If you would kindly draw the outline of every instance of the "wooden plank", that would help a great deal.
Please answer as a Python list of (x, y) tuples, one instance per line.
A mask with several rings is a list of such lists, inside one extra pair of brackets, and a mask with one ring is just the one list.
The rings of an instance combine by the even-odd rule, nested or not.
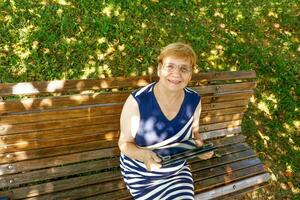
[[(1, 134), (6, 134), (0, 137), (0, 141), (9, 146), (9, 144), (17, 144), (26, 141), (26, 144), (30, 145), (30, 142), (35, 141), (39, 142), (45, 140), (50, 140), (69, 137), (82, 136), (82, 132), (79, 131), (75, 132), (70, 131), (70, 127), (74, 128), (75, 127), (82, 129), (82, 125), (86, 130), (89, 126), (98, 125), (99, 127), (94, 129), (102, 129), (102, 125), (109, 122), (111, 126), (112, 124), (118, 128), (120, 115), (107, 115), (100, 117), (80, 118), (64, 120), (50, 121), (33, 123), (12, 125), (7, 132), (0, 131)], [(204, 125), (214, 123), (218, 123), (232, 121), (241, 120), (243, 115), (239, 114), (229, 114), (229, 115), (206, 117), (200, 119), (200, 124)], [(99, 132), (98, 130), (93, 130), (92, 133)], [(66, 131), (57, 129), (67, 129)], [(39, 133), (44, 130), (43, 134)], [(74, 124), (78, 124), (78, 126), (74, 126)], [(51, 131), (45, 131), (49, 129)], [(102, 137), (98, 139), (104, 139)]]
[[(71, 136), (57, 139), (55, 138), (51, 140), (43, 140), (36, 142), (38, 141), (33, 141), (29, 143), (25, 141), (13, 144), (5, 144), (0, 146), (0, 153), (9, 153), (13, 152), (20, 151), (28, 150), (45, 148), (49, 147), (62, 146), (81, 143), (82, 142), (87, 142), (106, 139), (105, 138), (106, 136), (110, 138), (112, 137), (111, 133), (105, 134), (102, 132), (98, 133), (84, 134), (82, 136), (78, 135), (74, 137)], [(107, 142), (111, 142), (112, 139), (107, 139)], [(117, 134), (116, 137), (113, 136), (115, 138), (119, 137), (118, 136)]]
[(199, 158), (195, 158), (188, 161), (195, 169), (200, 170), (209, 169), (213, 167), (222, 165), (246, 159), (255, 157), (255, 153), (245, 144), (236, 144), (235, 146), (224, 148), (223, 152), (220, 148), (217, 152), (220, 156), (220, 157), (215, 156), (212, 158), (208, 160), (200, 160)]
[[(69, 154), (81, 152), (94, 150), (111, 147), (117, 147), (117, 143), (118, 137), (115, 138), (111, 138), (111, 140), (97, 140), (89, 142), (79, 141), (76, 143), (68, 145), (59, 146), (55, 146), (47, 148), (35, 149), (33, 150), (23, 151), (4, 153), (0, 154), (0, 164), (16, 162), (25, 160), (29, 160), (41, 158), (45, 158), (55, 156)], [(112, 141), (110, 142), (107, 141)]]
[(132, 199), (132, 197), (130, 193), (127, 189), (121, 189), (123, 190), (119, 190), (116, 192), (111, 192), (103, 194), (95, 195), (85, 198), (82, 198), (82, 200), (97, 200), (101, 199), (105, 200), (103, 199), (115, 200), (119, 200)]
[(262, 164), (260, 164), (258, 165), (239, 170), (235, 171), (235, 173), (228, 174), (222, 175), (207, 179), (204, 180), (206, 181), (201, 181), (195, 182), (195, 193), (203, 192), (211, 189), (214, 188), (237, 181), (250, 177), (254, 177), (253, 176), (265, 173), (265, 170)]
[(97, 116), (101, 115), (102, 116), (107, 115), (120, 114), (122, 109), (123, 105), (106, 106), (94, 105), (87, 105), (89, 106), (74, 107), (68, 108), (64, 108), (53, 110), (41, 110), (40, 112), (22, 113), (13, 114), (1, 116), (0, 120), (0, 124), (3, 125), (9, 125), (26, 123), (46, 121), (56, 120), (70, 118), (94, 117)]
[(8, 164), (4, 164), (0, 165), (0, 169), (1, 175), (15, 173), (44, 168), (62, 165), (74, 163), (79, 162), (86, 161), (94, 159), (107, 158), (118, 156), (120, 152), (118, 147), (114, 147), (112, 148), (102, 149), (98, 150), (83, 152), (60, 156), (54, 157), (45, 158), (25, 161)]
[(201, 132), (201, 136), (203, 140), (207, 140), (215, 138), (228, 136), (240, 133), (241, 131), (241, 127), (239, 126), (237, 127), (224, 129), (211, 131), (205, 132)]
[(226, 71), (220, 72), (214, 72), (204, 73), (194, 74), (192, 80), (192, 81), (199, 82), (215, 81), (216, 80), (239, 80), (248, 79), (252, 79), (256, 78), (256, 74), (254, 70), (253, 72), (252, 70), (250, 71), (238, 71), (232, 72), (234, 71), (230, 71), (224, 72)]
[[(9, 114), (5, 115), (0, 118), (0, 124), (15, 124), (33, 122), (63, 119), (67, 118), (86, 117), (91, 117), (99, 115), (112, 114), (120, 114), (123, 105), (106, 106), (96, 105), (91, 106), (87, 105), (88, 106), (71, 107), (67, 109), (65, 108), (50, 110), (41, 110), (38, 112), (27, 112), (23, 113)], [(245, 93), (222, 94), (218, 94), (211, 96), (203, 96), (201, 100), (202, 104), (222, 102), (226, 101), (241, 100), (247, 100), (250, 98), (252, 91), (250, 93), (246, 91)], [(95, 98), (93, 103), (98, 104)], [(42, 101), (41, 99), (37, 99), (34, 101)], [(36, 103), (37, 107), (41, 103)], [(40, 109), (38, 107), (32, 109)], [(61, 98), (59, 97), (52, 97), (55, 98)], [(68, 105), (67, 103), (64, 105)], [(18, 104), (18, 102), (15, 103)]]
[(227, 108), (216, 110), (209, 110), (203, 111), (202, 109), (200, 118), (202, 119), (206, 117), (210, 117), (224, 115), (229, 114), (244, 113), (246, 111), (246, 107), (244, 106), (239, 107)]
[(250, 187), (261, 184), (268, 181), (269, 179), (269, 174), (267, 173), (262, 173), (264, 174), (259, 174), (248, 178), (246, 179), (234, 182), (221, 187), (215, 188), (212, 190), (200, 193), (197, 193), (195, 196), (195, 200), (206, 200), (216, 198), (220, 196), (241, 190), (246, 189), (244, 188)]
[(248, 105), (249, 101), (250, 100), (234, 100), (236, 101), (224, 102), (216, 103), (202, 104), (202, 109), (203, 111), (212, 110), (228, 108), (239, 107)]
[(79, 92), (87, 90), (96, 90), (117, 88), (136, 87), (142, 87), (151, 82), (151, 77), (147, 76), (142, 77), (126, 77), (128, 78), (123, 77), (109, 78), (99, 79), (77, 80), (58, 80), (50, 81), (32, 82), (12, 83), (8, 83), (0, 84), (0, 92), (1, 90), (0, 96), (19, 95), (26, 95), (48, 93), (73, 92)]
[[(55, 93), (67, 91), (69, 92), (71, 91), (78, 92), (86, 90), (96, 90), (117, 88), (136, 87), (141, 87), (146, 85), (154, 80), (158, 80), (158, 77), (141, 76), (139, 77), (126, 77), (128, 78), (120, 77), (112, 78), (81, 80), (59, 80), (38, 82), (8, 83), (4, 83), (0, 84), (0, 96), (17, 95), (23, 95), (47, 93)], [(256, 77), (255, 71), (246, 71), (230, 72), (210, 72), (197, 74), (193, 75), (193, 78), (191, 85), (195, 84), (194, 82), (200, 83), (203, 82), (219, 80), (235, 80), (252, 79)]]
[(200, 124), (206, 124), (219, 123), (228, 121), (232, 121), (241, 120), (243, 116), (244, 115), (239, 113), (237, 114), (231, 114), (227, 115), (217, 116), (212, 117), (206, 116), (200, 119)]
[(83, 127), (87, 126), (104, 124), (109, 123), (119, 123), (119, 121), (120, 115), (106, 115), (104, 116), (100, 116), (81, 118), (72, 118), (61, 120), (55, 120), (43, 122), (37, 122), (24, 124), (20, 124), (12, 126), (7, 126), (6, 128), (0, 129), (0, 135), (7, 135), (11, 134), (24, 133), (28, 132), (50, 130), (63, 129), (75, 127)]
[(230, 93), (239, 91), (252, 90), (256, 87), (256, 82), (244, 82), (242, 83), (237, 83), (218, 85), (211, 85), (194, 87), (193, 89), (203, 95), (206, 94), (211, 94), (226, 93)]
[(227, 128), (225, 129), (229, 129), (233, 128), (232, 129), (238, 126), (240, 126), (242, 121), (240, 120), (235, 120), (233, 121), (224, 122), (220, 123), (217, 123), (205, 125), (200, 125), (199, 128), (200, 133), (205, 132), (211, 131), (214, 130), (223, 129)]
[(263, 182), (263, 183), (256, 185), (251, 186), (237, 191), (236, 190), (226, 194), (218, 197), (216, 198), (213, 199), (215, 200), (231, 200), (235, 199), (235, 200), (244, 198), (245, 194), (252, 191), (265, 187), (268, 185), (268, 182)]
[(97, 160), (93, 160), (89, 162), (78, 163), (70, 165), (61, 166), (48, 168), (39, 170), (29, 171), (25, 173), (11, 174), (4, 176), (0, 180), (0, 188), (15, 187), (21, 184), (31, 183), (41, 181), (60, 178), (77, 175), (83, 174), (87, 172), (94, 172), (92, 173), (98, 172), (104, 169), (111, 169), (119, 167), (119, 156), (114, 158), (105, 159)]
[(261, 162), (258, 158), (254, 157), (243, 160), (240, 160), (235, 162), (227, 163), (227, 164), (209, 168), (210, 169), (198, 170), (198, 169), (193, 167), (193, 165), (192, 164), (193, 177), (194, 181), (203, 181), (206, 179), (212, 178), (221, 175), (234, 173), (234, 171), (257, 165), (262, 163)]
[[(125, 184), (121, 178), (120, 171), (111, 171), (92, 175), (66, 179), (54, 181), (49, 183), (40, 184), (36, 185), (13, 189), (13, 199), (21, 199), (31, 197), (35, 197), (40, 200), (45, 199), (61, 199), (68, 198), (73, 199), (88, 196), (96, 192), (102, 191), (103, 193), (117, 190), (125, 188)], [(93, 189), (97, 184), (97, 190)], [(73, 188), (73, 190), (69, 190)]]
[[(13, 112), (23, 112), (31, 110), (36, 110), (55, 109), (68, 106), (76, 106), (94, 104), (123, 103), (127, 97), (127, 93), (120, 97), (120, 93), (115, 94), (113, 93), (105, 94), (95, 93), (97, 94), (75, 95), (66, 96), (58, 97), (36, 98), (23, 99), (21, 100), (8, 100), (0, 103), (0, 115), (7, 114)], [(217, 85), (212, 85), (192, 88), (197, 91), (202, 95), (210, 95), (217, 94), (221, 95), (239, 93), (250, 93), (253, 88), (254, 90), (256, 83), (254, 82), (248, 82), (244, 83), (240, 83)]]

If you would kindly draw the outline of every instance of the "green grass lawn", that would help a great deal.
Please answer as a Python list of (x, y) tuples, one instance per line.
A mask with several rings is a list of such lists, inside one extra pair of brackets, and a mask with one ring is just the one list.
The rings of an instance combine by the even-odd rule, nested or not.
[(267, 188), (248, 195), (248, 199), (300, 199), (300, 120), (299, 116), (300, 76), (300, 0), (262, 0), (244, 1), (228, 0), (224, 1), (186, 0), (170, 1), (164, 0), (138, 1), (124, 0), (75, 0), (41, 0), (37, 1), (15, 0), (0, 0), (0, 82), (12, 82), (63, 79), (74, 79), (142, 75), (151, 74), (156, 66), (156, 58), (161, 47), (176, 41), (188, 42), (192, 45), (199, 57), (198, 65), (200, 71), (241, 70), (255, 70), (257, 74), (258, 87), (243, 122), (243, 133), (248, 136), (248, 142), (257, 152), (271, 173), (271, 182)]

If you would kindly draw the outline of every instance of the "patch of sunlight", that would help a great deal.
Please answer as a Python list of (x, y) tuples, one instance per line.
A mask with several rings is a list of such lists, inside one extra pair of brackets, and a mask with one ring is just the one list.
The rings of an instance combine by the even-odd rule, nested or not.
[(99, 38), (97, 39), (97, 43), (100, 44), (107, 43), (107, 39), (104, 37)]
[(237, 38), (237, 41), (240, 43), (245, 43), (246, 42), (244, 38), (241, 36)]
[(29, 55), (31, 55), (31, 53), (29, 49), (23, 47), (19, 44), (14, 44), (16, 45), (13, 45), (14, 50), (13, 50), (16, 55), (23, 60), (27, 58), (28, 58)]
[(122, 45), (118, 45), (118, 50), (122, 52), (123, 51), (125, 50), (125, 45), (123, 43)]
[(25, 109), (28, 110), (32, 107), (34, 100), (35, 99), (30, 98), (32, 99), (22, 99), (21, 102)]
[(269, 116), (270, 114), (270, 112), (267, 106), (264, 102), (259, 102), (257, 107), (262, 111), (268, 114)]
[(36, 50), (38, 48), (39, 42), (37, 41), (33, 41), (32, 44), (32, 49)]
[(65, 82), (64, 80), (57, 80), (53, 81), (50, 81), (52, 82), (48, 83), (47, 87), (47, 91), (50, 92), (55, 92), (57, 90), (63, 89)]
[(24, 147), (22, 148), (27, 147), (29, 146), (29, 142), (27, 141), (22, 140), (18, 140), (16, 143), (16, 146), (20, 148), (21, 146), (21, 148)]
[(253, 17), (257, 17), (260, 16), (262, 10), (263, 9), (259, 6), (254, 8), (254, 12), (252, 14)]
[(50, 98), (46, 98), (44, 99), (40, 102), (40, 106), (43, 107), (52, 107), (53, 103), (51, 99)]
[(208, 10), (208, 8), (206, 7), (201, 7), (199, 10), (199, 15), (197, 16), (201, 17), (206, 15)]
[(273, 26), (274, 28), (279, 29), (280, 28), (280, 24), (278, 23), (274, 23)]
[[(293, 124), (296, 128), (296, 129), (300, 130), (300, 120), (295, 120), (294, 119)], [(297, 111), (298, 111), (298, 109), (294, 110)]]
[(77, 39), (73, 37), (67, 38), (68, 37), (63, 37), (63, 40), (68, 44), (74, 44), (77, 40)]
[(270, 140), (269, 136), (264, 135), (261, 131), (258, 130), (258, 133), (262, 140), (263, 140), (265, 148), (266, 147), (268, 147), (268, 141)]
[(3, 22), (5, 22), (9, 24), (12, 22), (12, 17), (9, 15), (5, 15), (4, 19), (3, 17)]
[(79, 103), (81, 103), (85, 102), (89, 100), (89, 96), (86, 96), (78, 94), (76, 95), (74, 95), (70, 96), (70, 99), (75, 101)]
[(223, 23), (222, 23), (218, 26), (223, 29), (227, 26)]
[(65, 0), (52, 0), (56, 3), (64, 6), (71, 6), (72, 4), (72, 3)]
[(56, 12), (59, 17), (63, 16), (62, 15), (63, 11), (61, 8), (56, 11)]
[(108, 5), (102, 9), (101, 13), (106, 16), (109, 17), (116, 16), (117, 18), (120, 14), (121, 8), (118, 6), (112, 5), (114, 4), (110, 4)]
[(272, 11), (269, 11), (268, 16), (271, 17), (278, 18), (278, 14)]
[(15, 1), (13, 0), (9, 0), (10, 4), (11, 9), (12, 7), (13, 12), (16, 12), (17, 9), (16, 8)]
[(112, 132), (108, 133), (106, 133), (105, 136), (104, 136), (106, 140), (111, 141), (114, 139), (114, 135), (116, 135)]
[(235, 36), (239, 35), (234, 31), (229, 31), (230, 34), (234, 36)]
[(274, 172), (269, 168), (268, 169), (270, 173), (270, 176), (271, 180), (276, 181), (277, 183), (278, 180)]
[(17, 94), (15, 95), (22, 94), (35, 94), (39, 93), (39, 90), (36, 88), (30, 83), (19, 83), (15, 85), (14, 85), (12, 89), (12, 94)]
[(88, 78), (90, 74), (94, 73), (96, 71), (96, 67), (95, 66), (91, 66), (86, 64), (83, 70), (81, 70), (85, 73), (79, 77), (82, 79), (87, 79)]
[(224, 18), (224, 14), (220, 13), (221, 12), (217, 11), (214, 13), (214, 17), (219, 17), (223, 19)]
[(238, 14), (236, 16), (236, 20), (239, 21), (243, 20), (244, 19), (244, 15), (243, 17), (242, 12), (238, 11)]
[(0, 134), (4, 134), (8, 132), (7, 131), (12, 127), (12, 125), (8, 124), (0, 124)]
[(142, 29), (146, 29), (147, 28), (147, 24), (143, 22), (141, 25)]
[(152, 66), (148, 66), (148, 73), (149, 75), (153, 75), (154, 71), (154, 67)]
[(251, 103), (255, 103), (257, 99), (256, 99), (254, 95), (252, 97), (251, 95), (250, 101)]

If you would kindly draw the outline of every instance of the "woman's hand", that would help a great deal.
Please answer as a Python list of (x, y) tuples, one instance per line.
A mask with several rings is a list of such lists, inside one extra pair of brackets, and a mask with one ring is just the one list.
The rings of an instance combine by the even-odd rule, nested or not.
[[(198, 158), (200, 158), (202, 160), (206, 160), (211, 158), (214, 154), (214, 152), (212, 151), (210, 152), (209, 152), (199, 155)], [(204, 143), (203, 142), (201, 138), (197, 138), (196, 140), (195, 138), (195, 142), (198, 147), (202, 147)]]
[(143, 161), (146, 166), (147, 170), (150, 171), (156, 170), (161, 168), (162, 165), (160, 164), (161, 160), (153, 151), (147, 149), (143, 149), (142, 153)]

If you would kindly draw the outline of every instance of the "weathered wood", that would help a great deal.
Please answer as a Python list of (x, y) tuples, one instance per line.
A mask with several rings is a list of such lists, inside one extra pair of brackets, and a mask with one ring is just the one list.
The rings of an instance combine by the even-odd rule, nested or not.
[(14, 162), (25, 160), (30, 160), (39, 158), (43, 158), (55, 156), (68, 154), (81, 152), (95, 150), (109, 147), (113, 147), (117, 146), (117, 141), (118, 137), (114, 137), (116, 138), (111, 138), (111, 140), (97, 140), (89, 142), (85, 142), (79, 141), (77, 143), (73, 144), (60, 146), (56, 146), (45, 148), (31, 150), (25, 151), (12, 152), (0, 154), (0, 162), (1, 164)]
[(233, 121), (218, 123), (211, 124), (205, 125), (200, 125), (200, 129), (199, 127), (200, 133), (214, 130), (222, 129), (227, 128), (227, 129), (234, 128), (241, 125), (241, 120), (233, 120)]
[[(36, 98), (32, 98), (20, 100), (11, 100), (0, 102), (0, 115), (2, 115), (13, 112), (25, 112), (31, 110), (39, 110), (56, 109), (66, 107), (66, 106), (71, 107), (83, 105), (98, 104), (112, 104), (116, 103), (121, 104), (128, 97), (128, 93), (122, 95), (118, 93), (116, 94), (98, 94), (75, 95), (58, 97)], [(202, 95), (212, 95), (214, 94), (219, 96), (228, 93), (231, 95), (235, 93), (249, 93), (252, 91), (249, 91), (255, 87), (255, 82), (248, 82), (244, 83), (238, 83), (219, 85), (213, 85), (197, 87), (193, 88), (197, 91)]]
[(202, 132), (201, 135), (202, 139), (205, 140), (221, 137), (237, 134), (241, 132), (241, 128), (239, 125), (238, 127), (222, 129), (220, 130), (215, 130), (206, 132)]
[(244, 180), (239, 181), (228, 184), (222, 187), (216, 188), (214, 190), (208, 191), (195, 195), (195, 200), (206, 200), (215, 198), (222, 195), (227, 194), (244, 189), (248, 187), (250, 187), (254, 185), (259, 185), (269, 180), (269, 174), (267, 173), (262, 173), (264, 174), (259, 174), (255, 176), (248, 178)]
[[(21, 199), (27, 197), (33, 197), (37, 196), (42, 195), (39, 199), (53, 199), (72, 198), (70, 199), (78, 198), (90, 195), (89, 192), (95, 192), (93, 188), (97, 183), (97, 188), (103, 193), (125, 188), (125, 184), (122, 182), (121, 177), (120, 171), (113, 171), (109, 172), (105, 172), (98, 174), (73, 178), (65, 179), (52, 182), (52, 184), (42, 184), (14, 189), (13, 192), (13, 199)], [(57, 192), (60, 191), (65, 191), (61, 193), (52, 193), (53, 192)], [(72, 188), (76, 188), (70, 191), (65, 189), (69, 189)], [(51, 193), (50, 195), (43, 195), (43, 194)], [(87, 185), (89, 187), (83, 187)]]
[[(93, 105), (80, 106), (74, 107), (57, 109), (49, 110), (41, 110), (38, 112), (32, 112), (20, 113), (5, 115), (0, 118), (0, 125), (15, 124), (24, 123), (45, 121), (62, 119), (71, 118), (88, 117), (92, 117), (100, 115), (115, 114), (120, 114), (123, 105), (119, 105), (103, 106), (100, 105), (96, 106), (99, 102), (96, 101), (97, 97), (92, 101)], [(201, 98), (202, 104), (222, 102), (226, 101), (241, 100), (248, 100), (252, 93), (246, 92), (227, 94), (218, 94), (211, 96), (204, 96)], [(106, 99), (111, 99), (109, 95), (105, 95)], [(34, 101), (42, 101), (42, 99), (37, 99)], [(35, 105), (40, 106), (40, 102)], [(59, 97), (52, 97), (55, 98), (61, 98)], [(38, 109), (38, 107), (32, 109)]]
[(207, 179), (204, 180), (206, 181), (195, 181), (195, 192), (198, 193), (203, 192), (203, 191), (218, 187), (225, 184), (231, 183), (235, 181), (241, 180), (249, 177), (265, 173), (266, 172), (262, 164), (258, 164), (260, 165), (257, 165), (246, 168), (240, 170), (236, 170), (235, 173), (227, 174), (222, 175)]
[(97, 150), (84, 152), (80, 153), (76, 153), (68, 155), (59, 156), (33, 160), (19, 162), (8, 164), (4, 164), (0, 165), (0, 171), (2, 174), (9, 174), (21, 172), (26, 171), (43, 168), (55, 166), (68, 164), (85, 161), (96, 159), (104, 158), (108, 158), (112, 157), (119, 156), (119, 151), (118, 147), (113, 147), (111, 148), (101, 149)]
[(103, 199), (116, 200), (126, 200), (133, 199), (129, 196), (131, 196), (128, 190), (122, 189), (124, 190), (118, 190), (118, 192), (112, 192), (98, 195), (94, 195), (90, 197), (84, 198), (81, 199), (83, 200), (97, 200), (101, 199), (105, 200)]
[[(79, 92), (87, 90), (95, 90), (106, 89), (119, 88), (136, 87), (140, 87), (144, 86), (149, 83), (153, 80), (157, 80), (157, 77), (143, 76), (138, 77), (129, 77), (125, 78), (121, 77), (116, 78), (112, 78), (81, 80), (59, 80), (38, 82), (16, 83), (4, 83), (0, 84), (0, 96), (16, 95), (49, 93), (68, 92)], [(241, 71), (237, 72), (211, 72), (196, 74), (193, 77), (193, 79), (190, 85), (194, 84), (194, 82), (204, 82), (218, 80), (234, 80), (253, 79), (256, 75), (254, 71)]]

